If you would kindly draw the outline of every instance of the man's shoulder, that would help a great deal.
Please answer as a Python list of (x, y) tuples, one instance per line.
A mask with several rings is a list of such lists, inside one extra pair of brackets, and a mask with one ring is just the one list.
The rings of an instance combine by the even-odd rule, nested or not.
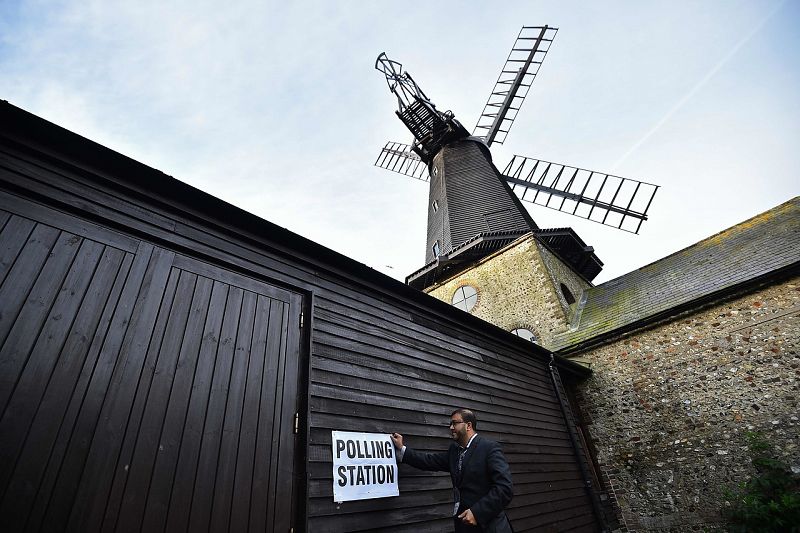
[(496, 448), (502, 449), (501, 445), (497, 442), (483, 436), (479, 434), (474, 438), (473, 444), (482, 449), (490, 450)]

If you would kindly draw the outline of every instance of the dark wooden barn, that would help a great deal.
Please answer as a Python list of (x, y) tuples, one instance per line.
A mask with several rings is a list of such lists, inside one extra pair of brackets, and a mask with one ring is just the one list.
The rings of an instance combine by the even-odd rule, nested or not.
[(556, 358), (556, 374), (549, 372), (550, 353), (343, 256), (238, 209), (151, 168), (5, 103), (0, 104), (0, 521), (2, 531), (113, 531), (447, 531), (452, 497), (449, 478), (400, 467), (400, 497), (333, 503), (331, 430), (404, 433), (410, 446), (438, 451), (448, 445), (446, 422), (452, 407), (470, 406), (479, 413), (479, 432), (501, 442), (514, 474), (515, 496), (508, 513), (517, 531), (593, 531), (599, 528), (581, 450), (560, 383), (585, 378), (585, 368)]

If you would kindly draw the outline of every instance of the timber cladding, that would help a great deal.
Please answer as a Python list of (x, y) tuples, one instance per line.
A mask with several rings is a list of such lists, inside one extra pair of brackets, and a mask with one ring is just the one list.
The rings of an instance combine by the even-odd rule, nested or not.
[[(508, 512), (516, 531), (537, 530), (593, 530), (593, 520), (575, 458), (545, 365), (510, 351), (504, 353), (471, 339), (449, 338), (401, 316), (382, 324), (369, 313), (353, 319), (354, 310), (329, 302), (319, 302), (311, 375), (309, 526), (312, 531), (350, 531), (369, 527), (395, 531), (441, 531), (453, 526), (447, 514), (452, 511), (452, 493), (449, 474), (430, 475), (401, 464), (399, 499), (336, 503), (332, 502), (331, 429), (385, 433), (396, 431), (403, 433), (409, 446), (430, 451), (443, 451), (449, 444), (447, 423), (453, 406), (471, 406), (478, 414), (478, 433), (501, 442), (515, 482), (515, 497)], [(441, 518), (420, 523), (421, 519)], [(371, 517), (365, 525), (365, 512)]]
[(449, 477), (400, 468), (400, 497), (334, 504), (332, 496), (331, 430), (404, 433), (409, 445), (426, 450), (443, 450), (448, 444), (447, 418), (454, 407), (467, 406), (477, 410), (479, 433), (501, 442), (512, 469), (516, 495), (508, 512), (516, 531), (594, 531), (596, 523), (547, 368), (546, 352), (343, 257), (9, 105), (0, 102), (0, 449), (0, 519), (3, 530), (272, 531), (353, 531), (357, 530), (440, 531), (450, 526), (451, 494)]
[[(235, 280), (193, 260), (143, 242), (128, 250), (94, 239), (1, 210), (3, 252), (0, 291), (3, 310), (0, 326), (2, 376), (0, 380), (0, 450), (0, 486), (5, 490), (0, 510), (5, 530), (65, 529), (79, 531), (103, 529), (153, 531), (243, 529), (288, 529), (291, 497), (278, 485), (293, 481), (278, 469), (282, 461), (293, 462), (293, 439), (280, 426), (289, 426), (296, 408), (298, 327), (290, 328), (289, 311), (300, 302), (288, 292), (244, 278)], [(268, 500), (272, 505), (253, 505)]]

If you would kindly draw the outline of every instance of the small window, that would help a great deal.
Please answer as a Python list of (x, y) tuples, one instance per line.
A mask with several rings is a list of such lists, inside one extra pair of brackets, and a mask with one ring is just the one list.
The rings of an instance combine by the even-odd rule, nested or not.
[(440, 255), (441, 250), (440, 247), (439, 241), (435, 241), (432, 247), (432, 251), (434, 256), (434, 258), (438, 258)]
[(534, 333), (528, 329), (524, 328), (518, 328), (511, 331), (514, 334), (520, 337), (533, 343), (536, 343), (536, 338)]
[(458, 288), (453, 295), (452, 300), (452, 304), (456, 307), (468, 312), (472, 310), (476, 304), (478, 299), (477, 289), (470, 285), (465, 285)]
[(432, 203), (432, 208), (434, 213), (438, 211), (438, 202), (439, 201), (435, 200)]
[(561, 283), (560, 285), (560, 289), (568, 305), (570, 305), (576, 302), (575, 298), (569, 289), (565, 284)]
[(438, 168), (437, 166), (433, 166), (432, 173), (434, 177), (437, 177), (438, 175)]

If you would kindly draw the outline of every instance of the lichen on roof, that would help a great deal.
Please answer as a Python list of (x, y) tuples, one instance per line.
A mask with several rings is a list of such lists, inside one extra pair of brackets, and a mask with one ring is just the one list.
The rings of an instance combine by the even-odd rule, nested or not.
[(583, 305), (577, 321), (570, 330), (555, 337), (550, 350), (563, 351), (591, 342), (594, 338), (624, 331), (627, 327), (660, 317), (674, 309), (681, 308), (720, 292), (754, 282), (777, 271), (800, 264), (800, 197), (796, 197), (783, 204), (632, 272), (586, 290)]

